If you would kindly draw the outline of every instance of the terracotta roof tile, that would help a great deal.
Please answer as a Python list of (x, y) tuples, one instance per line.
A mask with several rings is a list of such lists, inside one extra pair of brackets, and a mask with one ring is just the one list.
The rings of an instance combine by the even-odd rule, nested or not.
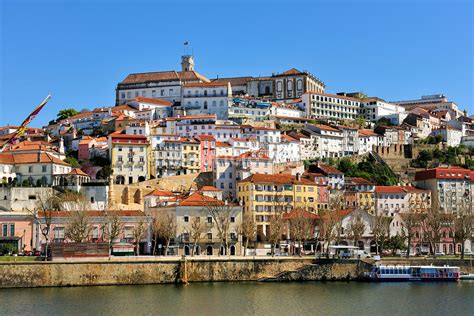
[(180, 206), (202, 206), (204, 207), (210, 205), (222, 205), (226, 204), (224, 202), (211, 197), (206, 196), (199, 193), (195, 192), (180, 202)]

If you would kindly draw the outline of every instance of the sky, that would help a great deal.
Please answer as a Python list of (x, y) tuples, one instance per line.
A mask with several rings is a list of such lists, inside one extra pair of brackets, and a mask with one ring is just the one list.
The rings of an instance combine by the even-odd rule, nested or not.
[(472, 114), (474, 110), (473, 74), (473, 28), (474, 6), (470, 0), (425, 0), (351, 1), (347, 0), (319, 1), (110, 1), (42, 1), (0, 0), (0, 125), (18, 125), (50, 92), (52, 99), (32, 123), (31, 127), (41, 127), (55, 117), (60, 109), (73, 107), (78, 110), (115, 105), (115, 86), (130, 73), (172, 70), (179, 70), (184, 41), (188, 41), (196, 62), (195, 70), (209, 78), (220, 77), (269, 75), (292, 68), (309, 71), (326, 83), (328, 93), (360, 91), (389, 101), (415, 99), (428, 94), (442, 93)]

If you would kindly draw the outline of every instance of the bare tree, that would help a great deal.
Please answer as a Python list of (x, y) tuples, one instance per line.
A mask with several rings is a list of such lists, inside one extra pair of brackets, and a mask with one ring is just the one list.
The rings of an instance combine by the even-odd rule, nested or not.
[(245, 257), (247, 252), (249, 241), (251, 240), (255, 240), (256, 236), (256, 229), (257, 229), (255, 220), (253, 214), (247, 212), (247, 213), (244, 214), (240, 227), (240, 231), (245, 241), (244, 246), (244, 255)]
[(329, 258), (329, 247), (332, 242), (336, 242), (338, 240), (338, 236), (340, 236), (341, 225), (341, 221), (342, 217), (339, 211), (323, 210), (319, 210), (319, 220), (318, 224), (320, 237), (322, 237), (322, 241), (326, 244), (326, 250), (322, 245), (322, 252), (326, 253), (326, 257)]
[(228, 242), (230, 230), (230, 217), (232, 213), (233, 206), (225, 203), (221, 201), (216, 200), (214, 201), (209, 201), (204, 211), (213, 218), (221, 244), (224, 248), (224, 255), (228, 255)]
[(472, 200), (471, 203), (467, 203), (461, 206), (460, 212), (457, 215), (454, 221), (455, 232), (454, 239), (461, 244), (461, 259), (464, 259), (465, 253), (465, 244), (467, 240), (471, 240), (472, 236), (474, 232), (473, 225), (474, 227), (474, 218)]
[(408, 245), (407, 250), (407, 259), (410, 255), (411, 245), (412, 241), (417, 232), (420, 228), (420, 225), (424, 218), (424, 214), (416, 213), (402, 213), (400, 214), (402, 221), (402, 228), (401, 233), (403, 238), (406, 239)]
[(384, 245), (390, 237), (390, 224), (392, 219), (389, 217), (380, 215), (376, 212), (374, 216), (371, 229), (373, 234), (376, 245), (376, 254), (380, 254), (378, 250), (383, 251)]
[(434, 258), (436, 258), (436, 246), (441, 242), (443, 228), (446, 228), (449, 221), (446, 215), (441, 213), (438, 207), (432, 207), (427, 213), (424, 219), (421, 224), (423, 230), (424, 236), (428, 241), (430, 245), (430, 249)]
[(291, 239), (298, 243), (298, 255), (301, 256), (302, 252), (302, 248), (305, 241), (309, 239), (314, 229), (314, 222), (309, 216), (304, 209), (297, 208), (291, 213), (289, 220)]
[(356, 246), (358, 241), (361, 239), (365, 231), (365, 224), (360, 214), (355, 215), (357, 216), (352, 217), (347, 228), (347, 235), (349, 240), (353, 240), (353, 245)]
[(158, 223), (156, 229), (157, 227), (158, 236), (164, 241), (165, 245), (165, 249), (163, 254), (166, 256), (169, 248), (170, 242), (176, 235), (176, 231), (177, 227), (175, 217), (170, 213), (166, 213), (162, 212), (164, 213), (160, 213), (155, 217)]
[(140, 242), (146, 235), (146, 226), (144, 221), (142, 220), (140, 220), (133, 228), (132, 234), (135, 244), (135, 255), (138, 256), (139, 254), (139, 246)]
[(152, 254), (153, 256), (156, 255), (156, 248), (158, 243), (159, 237), (160, 223), (157, 217), (158, 216), (152, 216), (151, 219), (151, 231), (153, 243), (153, 247)]
[(108, 209), (103, 212), (103, 240), (109, 243), (109, 255), (111, 254), (112, 248), (112, 244), (121, 234), (123, 232), (124, 226), (122, 222), (116, 212), (109, 211)]
[(283, 232), (284, 224), (282, 216), (282, 213), (278, 213), (276, 211), (271, 217), (269, 223), (269, 232), (267, 238), (271, 245), (271, 254), (273, 257), (275, 253), (276, 245), (280, 243), (281, 237)]
[(206, 228), (205, 222), (200, 220), (202, 219), (198, 215), (191, 220), (190, 230), (189, 228), (190, 234), (190, 236), (193, 243), (193, 246), (191, 251), (191, 255), (194, 256), (195, 250), (197, 246), (202, 238), (202, 236)]
[(85, 211), (81, 211), (70, 211), (65, 229), (65, 238), (77, 243), (86, 242), (89, 238), (92, 230), (92, 226), (90, 223), (90, 219), (89, 214)]
[(46, 261), (49, 254), (49, 249), (51, 237), (51, 228), (53, 216), (53, 212), (59, 210), (60, 206), (60, 198), (57, 196), (51, 196), (45, 199), (40, 198), (40, 207), (37, 209), (30, 212), (33, 218), (38, 225), (41, 233), (45, 241), (45, 259)]

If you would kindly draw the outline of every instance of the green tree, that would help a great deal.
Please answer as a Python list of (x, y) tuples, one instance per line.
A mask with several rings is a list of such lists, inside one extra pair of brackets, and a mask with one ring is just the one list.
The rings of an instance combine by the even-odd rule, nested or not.
[(79, 112), (72, 108), (67, 108), (69, 109), (64, 109), (59, 111), (57, 115), (57, 121), (62, 120), (75, 115), (79, 114)]
[(108, 179), (111, 174), (112, 174), (112, 170), (110, 166), (111, 165), (105, 165), (97, 172), (96, 177), (98, 179)]
[(69, 164), (74, 168), (79, 168), (80, 166), (80, 165), (76, 158), (72, 157), (67, 157), (64, 159), (64, 163), (65, 162)]

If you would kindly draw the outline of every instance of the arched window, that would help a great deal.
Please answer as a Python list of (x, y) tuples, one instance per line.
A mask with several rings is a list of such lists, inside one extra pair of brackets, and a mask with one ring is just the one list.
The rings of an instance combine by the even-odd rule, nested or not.
[(213, 90), (213, 96), (216, 96), (217, 94), (216, 90)]
[(282, 83), (283, 82), (279, 81), (277, 83), (277, 92), (281, 92), (282, 90)]
[(200, 255), (201, 253), (201, 249), (199, 245), (198, 244), (195, 248), (194, 253), (196, 255)]
[(189, 100), (187, 103), (188, 108), (189, 107), (191, 106), (191, 102)]
[(198, 107), (199, 107), (199, 101), (195, 101), (195, 106)]
[(203, 106), (204, 109), (207, 109), (208, 107), (207, 101), (204, 101)]
[(208, 95), (207, 90), (204, 90), (204, 96), (207, 96)]
[(292, 90), (293, 88), (293, 83), (291, 80), (287, 82), (287, 88), (288, 90)]
[(212, 101), (212, 107), (216, 107), (217, 106), (217, 102), (215, 101), (216, 100)]
[(232, 256), (236, 255), (236, 247), (233, 245), (231, 245), (230, 248), (230, 255), (232, 255)]
[(190, 254), (190, 249), (188, 245), (185, 245), (184, 248), (184, 254), (185, 256), (189, 256)]
[(224, 102), (222, 99), (219, 104), (219, 106), (222, 106), (220, 107), (224, 106)]
[(297, 90), (303, 90), (303, 81), (300, 79), (298, 79), (297, 82)]
[(212, 246), (208, 245), (206, 249), (207, 256), (208, 254), (209, 256), (213, 255), (213, 250)]

